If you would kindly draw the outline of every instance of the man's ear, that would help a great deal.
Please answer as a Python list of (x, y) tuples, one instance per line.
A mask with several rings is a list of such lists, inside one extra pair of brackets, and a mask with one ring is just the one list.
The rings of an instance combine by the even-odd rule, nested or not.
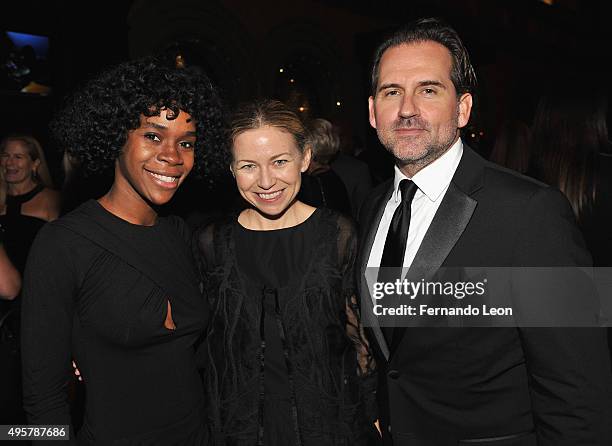
[(458, 107), (458, 128), (463, 128), (468, 124), (471, 113), (473, 103), (473, 99), (471, 93), (465, 93), (459, 98)]
[(235, 178), (235, 174), (233, 168), (233, 167), (230, 163), (229, 168), (229, 169), (233, 177)]
[(370, 124), (375, 130), (376, 128), (376, 124), (375, 111), (374, 106), (375, 108), (374, 102), (374, 98), (375, 97), (371, 96), (368, 99), (369, 119)]

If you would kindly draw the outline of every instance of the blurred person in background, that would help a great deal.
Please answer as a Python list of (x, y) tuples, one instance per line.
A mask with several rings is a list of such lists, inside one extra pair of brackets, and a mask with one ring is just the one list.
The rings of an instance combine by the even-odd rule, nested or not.
[(507, 119), (501, 125), (496, 138), (489, 160), (495, 163), (524, 174), (528, 171), (530, 157), (529, 153), (531, 146), (531, 131), (528, 125), (522, 121), (517, 119)]
[[(33, 240), (44, 224), (59, 217), (60, 197), (58, 192), (52, 189), (52, 181), (42, 148), (39, 142), (32, 136), (15, 134), (0, 140), (0, 224), (4, 230), (3, 248), (15, 269), (22, 275)], [(25, 423), (21, 400), (20, 315), (21, 299), (17, 296), (11, 301), (0, 301), (0, 317), (3, 321), (0, 330), (0, 362), (5, 363), (1, 373), (0, 386), (0, 420), (8, 422)]]
[(539, 179), (558, 188), (569, 200), (576, 218), (583, 231), (595, 265), (612, 265), (612, 196), (610, 192), (612, 183), (612, 157), (606, 153), (610, 147), (606, 121), (606, 102), (601, 96), (595, 97), (583, 94), (569, 94), (564, 90), (562, 94), (550, 93), (542, 96), (537, 107), (532, 128), (532, 145), (533, 161), (530, 171)]
[(307, 172), (303, 175), (299, 198), (303, 202), (314, 207), (324, 207), (336, 210), (346, 215), (352, 215), (351, 202), (345, 185), (342, 180), (331, 168), (331, 164), (338, 154), (340, 149), (340, 141), (338, 132), (329, 121), (322, 119), (315, 119), (310, 124), (308, 130), (309, 134), (308, 143), (312, 151), (312, 157)]
[(52, 189), (53, 185), (42, 147), (36, 139), (28, 135), (15, 135), (4, 138), (0, 143), (0, 164), (4, 177), (0, 187), (3, 191), (0, 197), (0, 220), (6, 230), (6, 250), (19, 271), (23, 272), (27, 256), (32, 242), (37, 232), (46, 222), (54, 220), (59, 216), (60, 208), (60, 194)]
[[(352, 216), (357, 219), (362, 204), (373, 187), (372, 176), (368, 164), (360, 160), (355, 156), (360, 147), (355, 147), (344, 145), (341, 137), (340, 146), (340, 151), (332, 162), (331, 165), (332, 170), (340, 177), (347, 190), (351, 204)], [(360, 141), (356, 137), (354, 141)]]
[[(607, 102), (603, 94), (591, 95), (582, 91), (573, 93), (563, 89), (556, 93), (551, 92), (543, 95), (539, 100), (532, 127), (532, 153), (533, 159), (530, 171), (535, 177), (561, 190), (570, 203), (596, 267), (612, 267), (612, 159), (606, 119), (607, 109)], [(602, 305), (606, 305), (606, 316), (612, 319), (612, 298), (608, 296), (602, 300)], [(612, 359), (612, 328), (608, 328), (608, 339)]]

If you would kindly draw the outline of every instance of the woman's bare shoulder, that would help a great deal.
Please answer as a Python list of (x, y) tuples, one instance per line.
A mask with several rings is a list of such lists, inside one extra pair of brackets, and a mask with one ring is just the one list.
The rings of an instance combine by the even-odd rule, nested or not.
[(58, 219), (61, 207), (61, 194), (56, 190), (49, 188), (45, 188), (28, 202), (23, 205), (22, 210), (22, 214), (29, 215), (40, 218), (47, 221)]

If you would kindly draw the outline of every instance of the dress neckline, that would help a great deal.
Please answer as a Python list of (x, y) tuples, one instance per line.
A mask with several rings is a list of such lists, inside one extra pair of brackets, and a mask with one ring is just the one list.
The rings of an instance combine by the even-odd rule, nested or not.
[(7, 194), (6, 199), (6, 215), (21, 215), (21, 210), (22, 204), (29, 201), (44, 189), (44, 185), (38, 183), (34, 188), (27, 192), (22, 194), (16, 195), (11, 195)]
[(295, 225), (283, 228), (268, 230), (253, 229), (247, 228), (238, 222), (238, 215), (236, 218), (235, 223), (238, 228), (246, 232), (253, 233), (277, 233), (287, 231), (287, 232), (299, 229), (305, 226), (310, 222), (315, 220), (315, 215), (319, 214), (320, 208), (315, 208), (311, 215), (301, 222)]
[(140, 230), (144, 231), (149, 230), (153, 230), (158, 227), (163, 217), (158, 217), (153, 225), (143, 225), (132, 223), (114, 214), (108, 210), (100, 203), (96, 200), (92, 199), (89, 201), (89, 205), (93, 211), (99, 215), (111, 224), (120, 225), (126, 228), (133, 228), (136, 230)]

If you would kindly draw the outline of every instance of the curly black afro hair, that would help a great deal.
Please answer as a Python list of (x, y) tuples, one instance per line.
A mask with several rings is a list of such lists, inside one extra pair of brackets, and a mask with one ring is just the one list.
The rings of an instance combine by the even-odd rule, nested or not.
[(52, 121), (51, 130), (60, 147), (79, 161), (85, 173), (104, 174), (112, 169), (127, 140), (128, 132), (139, 127), (141, 115), (150, 116), (159, 115), (162, 109), (167, 108), (177, 116), (181, 110), (191, 115), (196, 124), (195, 171), (212, 182), (227, 169), (228, 162), (226, 153), (225, 112), (215, 89), (206, 75), (195, 67), (177, 67), (173, 59), (165, 61), (160, 57), (148, 57), (120, 64), (90, 81), (68, 98), (63, 108)]

